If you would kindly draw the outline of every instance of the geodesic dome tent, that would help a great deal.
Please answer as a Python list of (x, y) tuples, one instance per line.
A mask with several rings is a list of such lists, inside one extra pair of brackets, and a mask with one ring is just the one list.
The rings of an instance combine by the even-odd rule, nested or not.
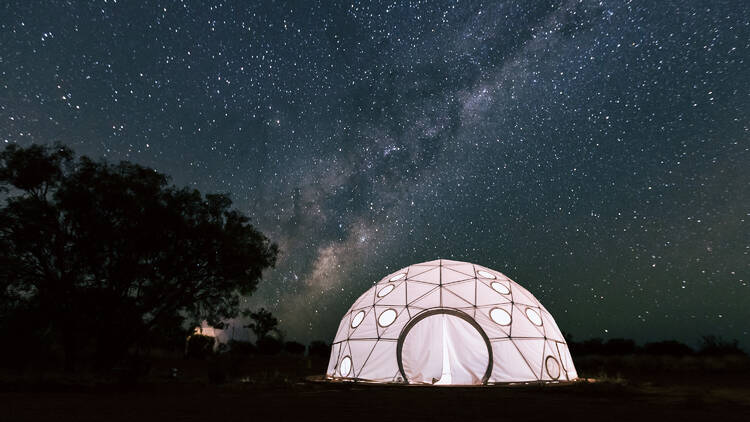
[(327, 371), (327, 379), (426, 384), (477, 384), (519, 382), (569, 381), (578, 377), (565, 340), (549, 312), (530, 292), (501, 273), (475, 264), (442, 259), (413, 265), (389, 274), (358, 298), (342, 319), (335, 337)]

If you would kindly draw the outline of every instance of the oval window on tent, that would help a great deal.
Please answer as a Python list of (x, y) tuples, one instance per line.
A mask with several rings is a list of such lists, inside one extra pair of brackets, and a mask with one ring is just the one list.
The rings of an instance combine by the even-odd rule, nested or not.
[(395, 275), (390, 278), (389, 281), (397, 281), (403, 279), (406, 275), (406, 273), (402, 273)]
[(395, 310), (391, 308), (386, 310), (379, 315), (378, 322), (381, 327), (386, 327), (390, 325), (396, 320), (397, 314)]
[(359, 326), (363, 320), (365, 315), (365, 311), (361, 311), (356, 314), (352, 320), (351, 325), (352, 328), (355, 328)]
[(476, 273), (481, 277), (491, 279), (495, 279), (496, 277), (495, 275), (483, 270), (480, 270)]
[(509, 313), (503, 309), (499, 308), (493, 308), (490, 312), (490, 318), (496, 323), (500, 325), (506, 326), (511, 323), (511, 317)]
[(348, 376), (351, 370), (352, 362), (350, 357), (346, 355), (342, 360), (340, 364), (339, 372), (341, 376), (345, 377)]
[(538, 312), (535, 310), (531, 308), (526, 308), (525, 313), (527, 317), (534, 325), (541, 326), (542, 324), (542, 320)]
[(496, 291), (501, 294), (506, 295), (510, 293), (510, 290), (504, 285), (498, 282), (491, 282), (491, 287)]
[(560, 369), (559, 364), (556, 359), (552, 356), (547, 356), (545, 363), (546, 370), (548, 374), (553, 380), (557, 380), (560, 376)]
[(382, 289), (378, 292), (377, 296), (379, 297), (383, 297), (387, 295), (394, 289), (394, 285), (392, 284), (388, 284)]

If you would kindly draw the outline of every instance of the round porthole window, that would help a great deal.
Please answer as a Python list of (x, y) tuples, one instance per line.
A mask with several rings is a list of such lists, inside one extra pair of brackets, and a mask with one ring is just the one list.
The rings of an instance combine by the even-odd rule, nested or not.
[(339, 369), (339, 374), (344, 377), (348, 376), (351, 370), (352, 362), (350, 357), (348, 356), (347, 356), (342, 359)]
[(526, 308), (525, 313), (527, 317), (534, 325), (541, 326), (542, 324), (542, 320), (538, 312), (535, 310), (531, 308)]
[(490, 318), (496, 323), (500, 325), (506, 326), (511, 323), (511, 316), (508, 312), (503, 309), (499, 308), (493, 308), (490, 312)]
[(481, 277), (491, 279), (495, 279), (496, 277), (495, 275), (483, 270), (480, 270), (476, 273)]
[(510, 290), (504, 285), (498, 282), (491, 282), (491, 287), (496, 291), (501, 294), (506, 295), (510, 293)]
[(394, 289), (394, 285), (392, 284), (388, 284), (378, 292), (377, 296), (379, 297), (383, 297), (387, 295)]
[(388, 309), (383, 312), (379, 315), (378, 322), (381, 327), (386, 327), (390, 325), (396, 320), (397, 314), (394, 309)]
[(557, 380), (560, 376), (560, 368), (559, 364), (556, 359), (552, 356), (547, 356), (545, 363), (546, 370), (548, 374), (553, 380)]
[(406, 273), (402, 273), (395, 275), (390, 278), (389, 281), (397, 281), (402, 279), (406, 277)]
[(351, 325), (352, 328), (355, 328), (359, 326), (363, 320), (365, 315), (365, 311), (361, 311), (356, 314), (352, 320)]

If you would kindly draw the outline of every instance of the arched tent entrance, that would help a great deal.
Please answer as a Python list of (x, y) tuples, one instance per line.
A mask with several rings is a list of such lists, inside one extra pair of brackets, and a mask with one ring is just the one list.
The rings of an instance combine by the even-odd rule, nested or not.
[(490, 342), (485, 332), (470, 316), (458, 310), (441, 308), (422, 312), (410, 321), (403, 329), (397, 343), (397, 357), (400, 374), (407, 383), (421, 383), (441, 385), (459, 384), (463, 385), (482, 384), (487, 383), (493, 367), (493, 360)]

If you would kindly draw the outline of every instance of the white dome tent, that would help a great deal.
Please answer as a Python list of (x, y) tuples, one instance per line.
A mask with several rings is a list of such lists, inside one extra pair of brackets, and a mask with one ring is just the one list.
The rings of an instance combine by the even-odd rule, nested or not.
[(356, 300), (342, 320), (335, 336), (327, 372), (327, 379), (389, 383), (466, 385), (517, 382), (550, 382), (574, 380), (577, 376), (566, 342), (549, 312), (531, 293), (501, 273), (478, 265), (442, 259), (408, 266), (386, 276)]

